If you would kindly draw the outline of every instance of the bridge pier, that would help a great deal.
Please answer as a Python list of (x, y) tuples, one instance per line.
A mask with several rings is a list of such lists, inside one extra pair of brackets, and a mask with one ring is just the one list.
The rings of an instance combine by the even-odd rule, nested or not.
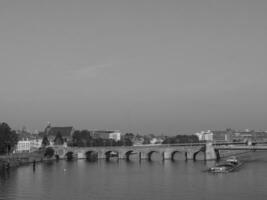
[(139, 157), (140, 160), (149, 160), (149, 156), (147, 152), (140, 152)]
[(162, 152), (162, 159), (165, 160), (171, 160), (172, 158), (172, 151), (171, 151), (165, 150), (167, 151)]
[(77, 158), (80, 159), (86, 159), (86, 156), (85, 152), (77, 152)]
[(128, 159), (124, 152), (118, 152), (118, 158), (121, 159)]
[(99, 151), (98, 154), (98, 159), (105, 159), (106, 158), (105, 151)]
[(212, 143), (207, 143), (205, 147), (206, 147), (205, 150), (205, 160), (215, 160), (217, 159), (217, 155), (214, 148)]
[(185, 153), (186, 157), (186, 160), (194, 160), (194, 152), (192, 151), (186, 151), (186, 155)]

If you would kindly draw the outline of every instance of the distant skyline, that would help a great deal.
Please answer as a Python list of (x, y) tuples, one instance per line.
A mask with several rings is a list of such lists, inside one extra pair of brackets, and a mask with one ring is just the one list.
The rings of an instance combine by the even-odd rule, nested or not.
[(24, 126), (31, 130), (43, 130), (49, 121), (54, 126), (73, 126), (77, 129), (109, 129), (134, 132), (175, 135), (179, 131), (191, 132), (210, 129), (223, 129), (227, 128), (267, 130), (267, 105), (267, 62), (266, 58), (267, 46), (267, 1), (223, 0), (184, 0), (172, 1), (146, 0), (126, 1), (110, 0), (70, 1), (66, 0), (30, 1), (1, 0), (0, 5), (0, 96), (0, 122), (6, 122), (14, 129), (20, 129)]

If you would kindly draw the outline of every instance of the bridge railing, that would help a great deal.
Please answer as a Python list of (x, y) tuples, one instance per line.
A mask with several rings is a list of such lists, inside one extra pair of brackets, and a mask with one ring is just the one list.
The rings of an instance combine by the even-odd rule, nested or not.
[[(219, 146), (234, 145), (245, 145), (245, 146), (249, 145), (248, 143), (244, 142), (216, 142), (212, 141), (214, 142), (207, 142), (189, 143), (184, 143), (166, 144), (148, 144), (142, 145), (124, 146), (100, 146), (82, 147), (85, 148), (122, 148), (143, 148), (160, 147), (171, 147), (192, 146), (203, 146), (207, 144), (207, 143), (211, 143), (215, 146)], [(256, 141), (251, 143), (253, 144), (251, 145), (263, 144), (267, 144), (267, 142), (260, 141)], [(83, 148), (81, 147), (67, 147), (70, 148)]]
[[(183, 143), (167, 144), (145, 144), (139, 145), (127, 146), (131, 148), (132, 147), (149, 147), (147, 148), (152, 147), (168, 147), (183, 146), (202, 146), (206, 144), (206, 142), (201, 142), (197, 143)], [(128, 147), (126, 146), (121, 146), (124, 147)]]
[(248, 143), (250, 142), (213, 142), (213, 145), (247, 145), (252, 144), (250, 145), (263, 144), (267, 144), (267, 142), (263, 141), (251, 141), (253, 142)]
[[(167, 144), (154, 144), (138, 145), (134, 145), (137, 147), (145, 147), (145, 146), (149, 147), (156, 146), (154, 147), (159, 146), (163, 147), (180, 146), (201, 146), (205, 145), (211, 142), (200, 142), (196, 143), (183, 143)], [(220, 142), (212, 141), (211, 143), (216, 146), (217, 145), (248, 145), (248, 142)], [(259, 144), (267, 144), (267, 142), (261, 141), (256, 141), (251, 143), (254, 145)]]

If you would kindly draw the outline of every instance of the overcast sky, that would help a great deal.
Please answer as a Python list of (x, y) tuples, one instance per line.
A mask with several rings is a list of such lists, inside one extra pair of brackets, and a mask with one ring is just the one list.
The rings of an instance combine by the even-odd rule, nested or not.
[(0, 121), (6, 122), (14, 129), (20, 129), (24, 126), (31, 130), (43, 130), (49, 121), (55, 126), (73, 126), (77, 129), (111, 129), (144, 133), (172, 134), (210, 129), (236, 128), (241, 129), (267, 129), (267, 37), (267, 0), (178, 0), (174, 1), (142, 0), (127, 1), (107, 0), (70, 1), (64, 0), (38, 1), (16, 0), (0, 0)]

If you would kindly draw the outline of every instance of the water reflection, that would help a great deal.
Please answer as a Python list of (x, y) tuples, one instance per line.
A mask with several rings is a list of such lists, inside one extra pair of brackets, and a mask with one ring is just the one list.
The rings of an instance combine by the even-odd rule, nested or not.
[(36, 199), (55, 200), (78, 199), (76, 200), (89, 199), (108, 199), (112, 200), (122, 199), (126, 200), (145, 199), (164, 199), (168, 200), (177, 199), (208, 199), (216, 199), (220, 200), (225, 199), (238, 199), (247, 200), (251, 198), (262, 199), (267, 196), (267, 192), (265, 187), (267, 180), (266, 174), (267, 172), (267, 159), (265, 154), (241, 155), (240, 157), (245, 163), (244, 167), (237, 172), (226, 174), (220, 174), (216, 175), (202, 172), (203, 170), (215, 164), (215, 161), (183, 161), (183, 155), (177, 153), (175, 161), (163, 161), (160, 154), (154, 153), (150, 162), (143, 160), (140, 163), (138, 159), (122, 160), (111, 160), (107, 162), (103, 160), (95, 162), (89, 162), (85, 160), (71, 161), (48, 162), (37, 164), (34, 168), (32, 165), (22, 167), (8, 171), (0, 171), (0, 199), (8, 199), (31, 200)]

